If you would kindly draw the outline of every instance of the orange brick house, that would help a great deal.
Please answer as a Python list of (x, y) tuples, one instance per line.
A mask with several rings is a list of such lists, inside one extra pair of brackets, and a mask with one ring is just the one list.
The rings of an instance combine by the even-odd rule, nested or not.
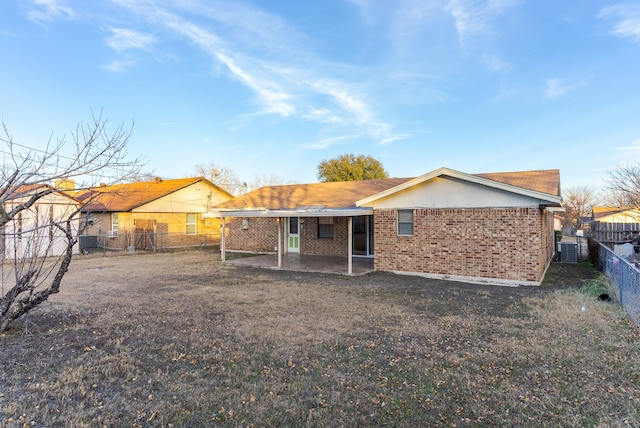
[(96, 187), (78, 193), (75, 197), (86, 204), (83, 210), (85, 236), (103, 237), (106, 248), (121, 249), (133, 246), (137, 249), (152, 249), (218, 243), (220, 238), (220, 220), (202, 217), (213, 205), (232, 199), (232, 195), (202, 177), (147, 181)]
[(346, 257), (350, 267), (353, 257), (372, 257), (375, 270), (421, 275), (429, 277), (510, 285), (539, 285), (554, 255), (553, 211), (561, 206), (559, 170), (549, 170), (480, 174), (469, 174), (445, 168), (441, 168), (418, 177), (346, 182), (275, 186), (268, 186), (216, 205), (208, 215), (221, 218), (225, 232), (221, 238), (222, 258), (226, 251), (245, 251), (283, 254), (287, 251), (304, 255), (337, 255)]

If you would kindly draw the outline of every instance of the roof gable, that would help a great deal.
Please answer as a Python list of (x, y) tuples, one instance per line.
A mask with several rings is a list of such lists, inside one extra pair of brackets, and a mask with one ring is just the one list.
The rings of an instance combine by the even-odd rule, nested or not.
[(194, 178), (189, 178), (128, 183), (97, 187), (89, 189), (80, 193), (77, 198), (82, 201), (89, 201), (88, 205), (83, 209), (86, 211), (127, 212), (161, 198), (199, 182), (204, 182), (214, 187), (231, 198), (232, 196), (209, 181), (202, 177), (196, 177)]
[(357, 206), (367, 206), (377, 201), (440, 177), (449, 177), (464, 182), (472, 183), (492, 189), (495, 189), (530, 198), (537, 199), (550, 205), (559, 206), (561, 202), (559, 180), (559, 170), (531, 171), (504, 173), (476, 174), (468, 174), (443, 167), (405, 182), (399, 185), (357, 201)]

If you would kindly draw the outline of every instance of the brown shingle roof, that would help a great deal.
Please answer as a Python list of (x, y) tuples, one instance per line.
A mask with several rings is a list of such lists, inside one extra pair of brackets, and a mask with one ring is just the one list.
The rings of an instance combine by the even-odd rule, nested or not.
[(76, 198), (82, 201), (92, 200), (83, 210), (88, 211), (126, 212), (141, 206), (198, 182), (207, 180), (202, 177), (196, 177), (194, 178), (189, 178), (128, 183), (92, 188), (79, 193)]
[(409, 178), (394, 178), (390, 179), (303, 184), (272, 186), (266, 186), (217, 205), (216, 209), (249, 209), (264, 208), (276, 210), (281, 209), (294, 209), (304, 207), (322, 207), (330, 209), (335, 209), (355, 207), (355, 202), (363, 198), (396, 186), (409, 180)]
[[(394, 178), (390, 179), (319, 183), (273, 186), (266, 186), (217, 205), (213, 209), (229, 209), (233, 210), (254, 209), (269, 209), (273, 210), (292, 209), (297, 209), (305, 207), (321, 207), (329, 209), (351, 208), (356, 206), (355, 202), (372, 196), (407, 182), (414, 178)], [(542, 170), (538, 171), (510, 172), (482, 174), (472, 174), (475, 176), (522, 188), (552, 195), (559, 196), (559, 170)]]
[(474, 174), (473, 175), (510, 185), (556, 196), (560, 196), (560, 172), (556, 169), (551, 170), (544, 170), (496, 173)]

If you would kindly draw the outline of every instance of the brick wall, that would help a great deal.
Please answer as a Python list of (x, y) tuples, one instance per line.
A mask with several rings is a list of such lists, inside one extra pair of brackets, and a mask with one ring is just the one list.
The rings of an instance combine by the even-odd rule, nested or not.
[[(128, 212), (120, 212), (118, 215), (118, 227), (119, 233), (132, 232), (134, 229), (134, 220), (156, 220), (157, 231), (160, 233), (181, 234), (186, 235), (186, 213), (150, 213)], [(111, 229), (111, 213), (90, 213), (93, 220), (93, 225), (87, 225), (84, 231), (83, 235), (93, 235), (104, 234)], [(197, 234), (213, 236), (219, 241), (221, 220), (216, 218), (202, 218), (201, 214), (197, 212)], [(85, 213), (83, 220), (86, 220), (87, 216)]]
[(227, 250), (245, 251), (252, 252), (274, 252), (277, 245), (278, 229), (277, 223), (275, 218), (247, 218), (247, 228), (243, 229), (243, 218), (226, 218), (226, 225), (225, 246)]
[[(225, 244), (228, 250), (263, 252), (274, 252), (277, 245), (277, 226), (275, 218), (247, 218), (247, 228), (243, 230), (241, 218), (229, 218), (226, 222), (227, 232)], [(300, 231), (300, 254), (315, 255), (338, 255), (346, 257), (348, 245), (348, 217), (334, 217), (334, 231), (333, 238), (318, 238), (318, 221), (316, 217), (301, 218)]]
[(374, 217), (376, 236), (375, 259), (374, 266), (376, 270), (387, 270), (488, 278), (517, 281), (540, 281), (550, 258), (549, 225), (550, 217), (537, 208), (472, 208), (466, 209), (414, 209), (414, 232), (412, 236), (398, 236), (397, 231), (397, 210), (375, 210)]
[(301, 225), (301, 253), (313, 255), (330, 255), (347, 256), (348, 246), (348, 217), (333, 217), (333, 238), (318, 238), (318, 218), (314, 217), (303, 218), (304, 222)]

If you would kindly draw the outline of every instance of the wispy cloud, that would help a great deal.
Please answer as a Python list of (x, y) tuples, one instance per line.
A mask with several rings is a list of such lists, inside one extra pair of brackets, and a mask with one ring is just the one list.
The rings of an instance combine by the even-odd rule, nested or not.
[(480, 64), (492, 73), (502, 73), (510, 71), (512, 67), (506, 58), (497, 52), (495, 41), (501, 37), (500, 26), (506, 15), (517, 11), (521, 0), (442, 0), (436, 1), (408, 0), (398, 4), (391, 23), (391, 36), (397, 56), (412, 66), (416, 67), (416, 53), (420, 53), (424, 56), (434, 58), (434, 54), (438, 54), (438, 44), (425, 46), (424, 40), (441, 40), (448, 44), (454, 35), (457, 46), (453, 45), (446, 53), (447, 57), (444, 61), (450, 61), (458, 55), (475, 57)]
[[(243, 115), (243, 122), (252, 116), (265, 114), (316, 122), (320, 127), (318, 133), (324, 135), (314, 147), (324, 147), (353, 138), (368, 138), (380, 143), (388, 143), (404, 137), (392, 135), (391, 125), (377, 118), (375, 103), (366, 97), (359, 88), (368, 84), (361, 81), (350, 81), (344, 65), (328, 63), (314, 56), (313, 51), (304, 43), (307, 37), (291, 27), (280, 17), (242, 3), (222, 8), (216, 3), (194, 1), (169, 9), (158, 6), (153, 1), (139, 2), (128, 0), (112, 0), (142, 17), (157, 28), (158, 33), (171, 33), (187, 40), (210, 57), (216, 67), (251, 90), (260, 109), (252, 115)], [(124, 48), (140, 48), (156, 41), (144, 38), (139, 34), (130, 34), (125, 32), (112, 39), (114, 45)], [(200, 17), (197, 21), (189, 18), (192, 14)]]
[(118, 52), (123, 52), (129, 50), (149, 50), (157, 41), (156, 37), (152, 35), (143, 33), (133, 30), (122, 28), (112, 28), (110, 37), (107, 38), (106, 44), (111, 48)]
[(124, 28), (111, 28), (109, 37), (106, 40), (106, 45), (112, 49), (118, 54), (118, 58), (103, 66), (101, 68), (114, 72), (122, 72), (136, 65), (142, 59), (137, 54), (138, 51), (147, 52), (151, 52), (154, 44), (158, 41), (155, 36)]
[(256, 74), (252, 74), (246, 69), (239, 65), (235, 60), (223, 53), (218, 53), (216, 56), (220, 62), (226, 65), (233, 75), (256, 93), (264, 107), (263, 113), (272, 113), (279, 114), (286, 117), (295, 113), (296, 108), (290, 101), (292, 97), (277, 81), (266, 78), (262, 78)]
[(355, 134), (353, 135), (343, 135), (335, 137), (331, 137), (321, 138), (311, 143), (305, 144), (300, 145), (300, 147), (314, 149), (325, 149), (332, 146), (337, 144), (341, 144), (349, 140), (358, 138), (360, 136)]
[(556, 99), (564, 95), (569, 92), (579, 88), (585, 86), (587, 82), (586, 81), (574, 82), (567, 82), (561, 79), (556, 78), (546, 79), (546, 84), (545, 97), (549, 99)]
[(30, 8), (27, 13), (27, 16), (32, 20), (40, 23), (60, 19), (72, 20), (76, 18), (77, 16), (76, 12), (69, 6), (65, 0), (31, 0), (29, 4)]
[(484, 53), (486, 54), (481, 55), (481, 60), (486, 67), (491, 71), (496, 72), (506, 72), (512, 69), (511, 65), (505, 60), (496, 54)]
[(380, 142), (380, 145), (387, 145), (393, 142), (403, 140), (411, 137), (411, 134), (407, 133), (404, 133), (400, 134), (392, 135), (382, 139)]
[(640, 154), (640, 139), (633, 141), (630, 145), (616, 147), (616, 150), (620, 151), (626, 159), (633, 158), (637, 158)]
[(459, 42), (462, 47), (466, 47), (474, 37), (491, 35), (494, 31), (492, 21), (494, 18), (507, 12), (521, 2), (518, 0), (490, 0), (486, 1), (476, 0), (450, 0), (444, 9), (450, 13), (454, 20)]
[(597, 18), (610, 22), (612, 26), (611, 32), (616, 36), (636, 42), (640, 42), (640, 5), (634, 4), (615, 4), (617, 5), (608, 6), (601, 9)]
[(210, 31), (192, 22), (185, 20), (178, 16), (165, 11), (157, 11), (162, 17), (161, 21), (170, 29), (189, 40), (207, 53), (220, 64), (224, 65), (234, 78), (253, 90), (264, 109), (260, 113), (269, 114), (279, 114), (286, 117), (291, 115), (296, 111), (296, 107), (290, 102), (292, 97), (274, 75), (269, 66), (247, 55), (226, 47), (227, 43)]
[(101, 66), (102, 69), (110, 71), (115, 73), (119, 73), (123, 72), (132, 67), (138, 63), (136, 61), (130, 58), (123, 58), (121, 59), (114, 60), (106, 64)]

